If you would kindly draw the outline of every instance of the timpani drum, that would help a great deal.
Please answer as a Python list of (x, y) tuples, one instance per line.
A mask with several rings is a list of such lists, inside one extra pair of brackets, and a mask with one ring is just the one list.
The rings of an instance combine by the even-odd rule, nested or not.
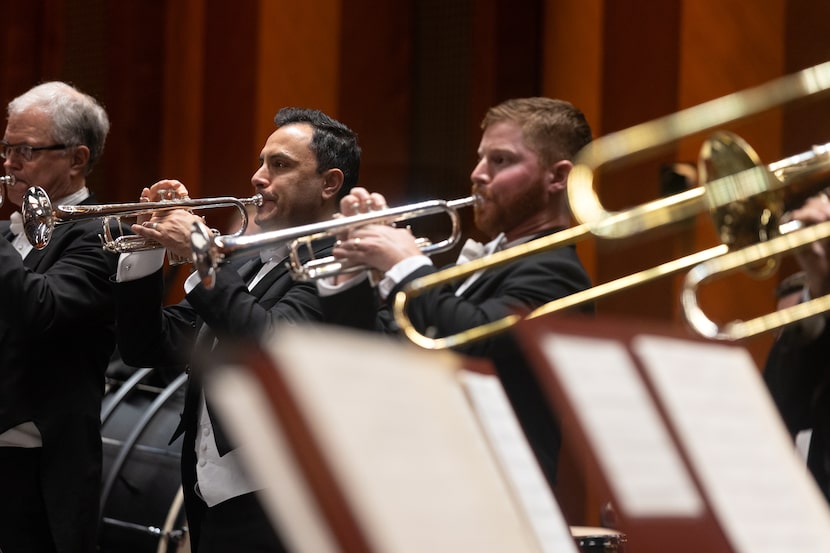
[(102, 405), (103, 479), (101, 498), (101, 517), (99, 531), (99, 553), (189, 553), (190, 549), (182, 498), (180, 470), (180, 443), (167, 444), (176, 427), (183, 404), (185, 374), (165, 387), (148, 384), (152, 369), (137, 369), (121, 382), (108, 377), (107, 390)]
[(570, 531), (577, 544), (581, 553), (625, 553), (625, 547), (626, 539), (624, 534), (607, 528), (598, 527), (576, 526), (571, 526)]

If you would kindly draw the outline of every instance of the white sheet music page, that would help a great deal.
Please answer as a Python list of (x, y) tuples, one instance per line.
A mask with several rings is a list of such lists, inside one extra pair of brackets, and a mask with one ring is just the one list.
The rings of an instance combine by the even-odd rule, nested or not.
[(282, 327), (269, 347), (315, 439), (374, 552), (392, 553), (454, 553), (471, 550), (479, 553), (540, 552), (525, 516), (516, 503), (490, 449), (458, 377), (460, 358), (448, 352), (433, 352), (373, 334), (330, 328)]
[(211, 373), (211, 378), (206, 380), (224, 425), (244, 453), (242, 460), (247, 471), (267, 487), (257, 492), (265, 510), (290, 551), (297, 553), (342, 553), (313, 497), (304, 483), (301, 468), (296, 461), (279, 421), (271, 415), (271, 409), (260, 384), (253, 375), (242, 367), (229, 365)]
[(545, 553), (577, 553), (577, 546), (563, 515), (526, 439), (498, 377), (465, 371), (461, 375), (471, 402), (478, 415), (478, 420), (489, 437), (488, 442), (491, 446), (516, 496), (517, 500), (524, 510), (536, 536), (541, 550)]
[(539, 342), (572, 405), (586, 438), (612, 488), (619, 509), (634, 517), (699, 517), (703, 511), (702, 500), (626, 348), (615, 340), (583, 337), (550, 332)]
[(830, 551), (830, 511), (799, 459), (750, 354), (743, 348), (724, 344), (695, 342), (664, 337), (643, 335), (635, 339), (632, 348), (641, 358), (673, 425), (676, 429), (719, 521), (736, 550), (741, 553), (817, 553)]

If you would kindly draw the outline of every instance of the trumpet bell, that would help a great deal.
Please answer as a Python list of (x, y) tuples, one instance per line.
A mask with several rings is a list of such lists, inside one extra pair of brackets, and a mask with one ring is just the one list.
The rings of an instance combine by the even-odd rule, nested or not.
[(50, 241), (55, 224), (55, 219), (51, 201), (45, 191), (39, 187), (30, 187), (24, 196), (24, 201), (22, 205), (22, 216), (24, 223), (24, 233), (30, 244), (36, 249), (43, 249)]
[(178, 209), (195, 210), (224, 207), (234, 207), (239, 211), (241, 218), (241, 225), (234, 236), (242, 235), (247, 228), (248, 218), (246, 206), (261, 206), (263, 200), (261, 195), (257, 194), (249, 198), (219, 197), (198, 199), (184, 198), (169, 198), (154, 202), (141, 202), (114, 204), (76, 205), (62, 205), (54, 207), (45, 190), (39, 187), (31, 187), (24, 193), (22, 214), (25, 233), (33, 247), (41, 249), (48, 245), (55, 226), (59, 224), (94, 219), (99, 219), (103, 222), (102, 245), (105, 250), (114, 253), (128, 253), (163, 248), (160, 243), (137, 236), (121, 234), (117, 236), (113, 235), (110, 228), (110, 221), (114, 220), (120, 223), (121, 218), (152, 214), (159, 211), (169, 211)]

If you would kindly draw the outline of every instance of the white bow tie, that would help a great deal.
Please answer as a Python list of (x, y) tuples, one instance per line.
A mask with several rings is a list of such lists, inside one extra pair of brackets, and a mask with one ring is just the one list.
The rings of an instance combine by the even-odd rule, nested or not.
[[(484, 245), (469, 239), (465, 244), (459, 257), (458, 264), (489, 255), (502, 248), (506, 236), (501, 232), (496, 238)], [(455, 291), (455, 295), (459, 297), (481, 276), (485, 269), (481, 269), (468, 277)]]
[(461, 264), (482, 257), (484, 254), (484, 244), (483, 244), (472, 239), (467, 239), (459, 254), (456, 264)]
[(469, 238), (463, 246), (456, 263), (459, 264), (474, 260), (491, 254), (500, 249), (504, 242), (505, 235), (501, 232), (497, 237), (486, 244), (482, 244)]
[(16, 237), (23, 232), (23, 221), (22, 216), (20, 212), (14, 211), (10, 216), (10, 230)]

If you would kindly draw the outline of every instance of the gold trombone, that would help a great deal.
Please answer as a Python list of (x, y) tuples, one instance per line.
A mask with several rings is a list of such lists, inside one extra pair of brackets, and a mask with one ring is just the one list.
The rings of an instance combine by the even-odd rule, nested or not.
[[(450, 218), (451, 228), (447, 237), (435, 243), (423, 237), (418, 239), (419, 247), (423, 255), (430, 255), (450, 249), (456, 245), (461, 235), (459, 209), (473, 205), (476, 200), (475, 196), (452, 200), (430, 200), (294, 227), (269, 231), (247, 236), (216, 236), (203, 225), (195, 222), (191, 237), (194, 263), (204, 285), (210, 289), (214, 284), (216, 269), (225, 259), (237, 254), (288, 244), (289, 271), (295, 280), (309, 281), (331, 276), (368, 270), (364, 265), (347, 266), (332, 256), (314, 258), (312, 243), (369, 224), (392, 224), (434, 214), (445, 214)], [(304, 247), (311, 260), (303, 261), (301, 253)]]
[[(753, 150), (731, 133), (716, 133), (702, 147), (700, 169), (702, 186), (618, 212), (610, 212), (602, 206), (593, 187), (594, 172), (600, 167), (639, 157), (682, 138), (767, 110), (778, 105), (830, 90), (830, 63), (824, 63), (747, 90), (739, 92), (597, 139), (580, 152), (571, 171), (567, 190), (572, 213), (581, 224), (549, 236), (543, 237), (489, 256), (413, 280), (394, 298), (393, 311), (397, 324), (412, 342), (427, 349), (442, 349), (458, 346), (508, 330), (524, 318), (533, 318), (584, 303), (685, 269), (752, 243), (765, 240), (789, 229), (780, 225), (783, 188), (791, 186), (802, 194), (827, 177), (830, 165), (826, 149), (807, 152), (766, 167), (761, 166)], [(480, 270), (502, 265), (537, 253), (572, 244), (590, 235), (602, 238), (623, 238), (691, 217), (707, 209), (712, 213), (723, 243), (718, 246), (636, 273), (542, 305), (526, 315), (513, 315), (445, 337), (428, 337), (417, 330), (408, 318), (407, 305), (411, 299), (434, 287), (466, 277)], [(771, 270), (769, 265), (751, 268), (761, 273)], [(741, 229), (747, 226), (757, 231), (754, 235)]]
[(784, 254), (791, 254), (820, 240), (825, 240), (830, 237), (830, 220), (821, 223), (805, 227), (774, 239), (738, 250), (695, 266), (686, 276), (681, 294), (681, 301), (684, 317), (690, 327), (701, 336), (717, 340), (734, 341), (746, 339), (767, 332), (775, 330), (830, 311), (830, 295), (826, 295), (760, 316), (747, 320), (734, 320), (724, 324), (718, 324), (707, 316), (697, 301), (697, 292), (700, 285), (711, 280), (729, 275), (745, 267), (775, 259)]
[(154, 212), (181, 209), (195, 210), (222, 207), (236, 207), (242, 217), (240, 229), (235, 234), (240, 235), (247, 229), (248, 217), (246, 206), (251, 205), (258, 206), (262, 204), (262, 196), (257, 194), (249, 198), (219, 197), (196, 199), (185, 198), (165, 199), (155, 202), (142, 202), (88, 205), (60, 205), (53, 207), (47, 193), (42, 188), (34, 186), (29, 188), (24, 195), (22, 214), (25, 235), (34, 249), (42, 249), (47, 246), (56, 225), (67, 223), (100, 218), (103, 224), (102, 244), (105, 250), (115, 253), (124, 253), (163, 248), (158, 242), (134, 235), (122, 235), (114, 236), (110, 227), (110, 220), (120, 221), (124, 217), (134, 217), (140, 215), (148, 215)]

